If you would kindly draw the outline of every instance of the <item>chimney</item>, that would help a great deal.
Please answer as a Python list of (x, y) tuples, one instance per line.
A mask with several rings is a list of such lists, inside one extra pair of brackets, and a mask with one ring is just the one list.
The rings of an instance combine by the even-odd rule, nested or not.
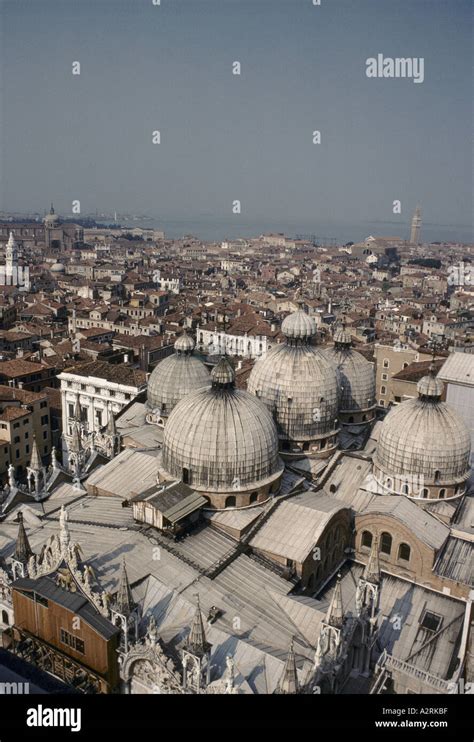
[(125, 352), (123, 361), (126, 365), (127, 364), (129, 360), (129, 356), (127, 352), (126, 354)]

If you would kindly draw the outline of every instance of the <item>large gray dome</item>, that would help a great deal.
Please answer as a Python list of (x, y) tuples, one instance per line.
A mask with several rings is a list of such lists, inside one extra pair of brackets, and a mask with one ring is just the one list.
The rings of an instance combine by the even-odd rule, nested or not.
[(265, 406), (250, 393), (235, 388), (235, 374), (227, 359), (222, 359), (212, 373), (212, 388), (191, 394), (177, 404), (169, 418), (164, 431), (162, 455), (162, 466), (165, 472), (175, 478), (185, 480), (195, 490), (212, 493), (243, 492), (251, 490), (278, 479), (283, 471), (283, 465), (278, 455), (278, 439), (275, 424)]
[(325, 437), (337, 432), (338, 389), (336, 372), (333, 366), (324, 356), (318, 348), (310, 344), (311, 335), (315, 333), (315, 325), (306, 314), (309, 324), (301, 316), (304, 312), (297, 312), (288, 319), (289, 323), (285, 330), (288, 339), (286, 343), (274, 346), (264, 357), (256, 362), (249, 378), (247, 389), (263, 401), (276, 420), (280, 438), (295, 441), (303, 442)]
[(187, 395), (199, 389), (210, 387), (211, 382), (209, 374), (203, 362), (193, 355), (194, 342), (188, 335), (184, 334), (174, 343), (175, 353), (161, 361), (152, 372), (148, 383), (147, 398), (148, 406), (153, 409), (159, 410), (161, 415), (169, 415), (177, 403)]
[(387, 476), (397, 478), (413, 475), (418, 476), (424, 485), (453, 485), (464, 482), (469, 475), (470, 469), (469, 463), (471, 446), (469, 430), (462, 419), (454, 409), (440, 399), (442, 387), (434, 378), (424, 377), (419, 383), (419, 398), (406, 401), (393, 408), (387, 415), (382, 424), (374, 459), (374, 466)]

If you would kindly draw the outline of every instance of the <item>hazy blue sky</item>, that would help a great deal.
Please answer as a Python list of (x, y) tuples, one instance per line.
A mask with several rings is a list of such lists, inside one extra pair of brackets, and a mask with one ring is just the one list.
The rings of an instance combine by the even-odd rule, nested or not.
[[(309, 0), (163, 0), (158, 8), (149, 0), (5, 0), (1, 5), (2, 120), (0, 209), (43, 211), (53, 199), (58, 212), (70, 213), (72, 199), (80, 199), (83, 213), (101, 209), (146, 213), (167, 220), (253, 221), (295, 224), (359, 223), (374, 220), (408, 222), (418, 201), (422, 205), (424, 222), (469, 227), (472, 219), (472, 3), (468, 0), (324, 0), (318, 8)], [(367, 79), (365, 60), (379, 53), (387, 57), (424, 57), (425, 79), (421, 85), (407, 79)], [(401, 198), (402, 216), (392, 215), (392, 201)], [(232, 200), (241, 199), (242, 216), (232, 215)], [(81, 61), (81, 76), (72, 76), (72, 61)], [(231, 75), (234, 60), (241, 62), (242, 76)], [(152, 130), (161, 131), (161, 145), (152, 145)], [(312, 131), (322, 131), (322, 144), (312, 144)]]

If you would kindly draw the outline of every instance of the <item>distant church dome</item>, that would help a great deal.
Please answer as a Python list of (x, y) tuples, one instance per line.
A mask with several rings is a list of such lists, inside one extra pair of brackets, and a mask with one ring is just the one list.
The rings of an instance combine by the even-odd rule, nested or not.
[(174, 345), (174, 354), (161, 361), (153, 371), (148, 382), (147, 397), (148, 407), (156, 411), (162, 417), (167, 417), (181, 399), (190, 393), (203, 388), (209, 388), (211, 383), (209, 373), (203, 362), (193, 355), (194, 341), (185, 331), (176, 341)]
[(333, 365), (337, 369), (340, 396), (339, 401), (339, 416), (341, 424), (353, 425), (365, 424), (374, 418), (376, 402), (375, 397), (375, 374), (373, 366), (359, 353), (352, 348), (352, 341), (350, 332), (345, 326), (341, 326), (334, 334), (334, 347), (322, 349), (322, 353)]
[(51, 266), (50, 271), (56, 273), (64, 273), (66, 269), (63, 263), (58, 262), (56, 263), (55, 263)]
[(392, 409), (383, 421), (373, 462), (375, 479), (389, 491), (416, 497), (436, 499), (462, 495), (470, 472), (470, 456), (471, 444), (469, 431), (464, 421), (454, 409), (440, 399), (443, 391), (443, 383), (435, 377), (433, 367), (430, 373), (418, 382), (418, 398), (405, 401)]
[(278, 455), (278, 440), (276, 428), (271, 416), (263, 404), (251, 394), (235, 387), (235, 373), (227, 358), (222, 358), (212, 372), (212, 387), (189, 395), (176, 405), (164, 429), (162, 464), (164, 474), (183, 481), (208, 498), (211, 506), (217, 508), (243, 506), (267, 500), (270, 492), (277, 491), (283, 470), (283, 464)]
[(54, 208), (52, 203), (51, 205), (50, 212), (45, 217), (43, 221), (44, 221), (45, 226), (50, 228), (55, 226), (59, 224), (59, 218), (57, 214), (55, 213)]
[(249, 377), (248, 389), (264, 403), (276, 421), (280, 442), (280, 451), (287, 457), (300, 457), (304, 455), (327, 456), (337, 447), (337, 423), (338, 395), (337, 378), (334, 366), (326, 359), (320, 349), (310, 343), (317, 330), (314, 320), (300, 310), (286, 318), (282, 324), (282, 330), (286, 337), (286, 343), (274, 346), (264, 357), (256, 362)]

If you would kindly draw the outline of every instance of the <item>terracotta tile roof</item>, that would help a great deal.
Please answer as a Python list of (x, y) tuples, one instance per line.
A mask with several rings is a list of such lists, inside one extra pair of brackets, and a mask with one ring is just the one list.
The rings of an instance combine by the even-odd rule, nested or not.
[(85, 377), (94, 377), (106, 380), (114, 383), (138, 387), (144, 386), (146, 379), (146, 374), (142, 371), (123, 364), (111, 364), (104, 361), (93, 361), (69, 367), (63, 370), (66, 373), (70, 373)]
[(0, 362), (0, 375), (8, 376), (13, 378), (16, 377), (36, 373), (40, 373), (44, 367), (40, 364), (22, 360), (20, 358), (8, 361)]
[(0, 414), (0, 420), (7, 422), (13, 421), (31, 414), (31, 412), (22, 408), (18, 407), (11, 406), (4, 409)]

